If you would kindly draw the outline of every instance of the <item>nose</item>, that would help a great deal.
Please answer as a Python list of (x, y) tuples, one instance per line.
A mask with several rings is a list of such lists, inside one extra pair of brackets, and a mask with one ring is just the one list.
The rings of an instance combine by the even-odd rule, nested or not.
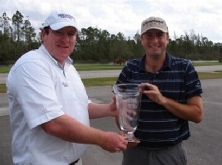
[(153, 34), (152, 40), (153, 42), (157, 42), (158, 40), (158, 36), (154, 35)]
[(69, 41), (69, 35), (67, 33), (63, 33), (62, 36), (62, 41)]

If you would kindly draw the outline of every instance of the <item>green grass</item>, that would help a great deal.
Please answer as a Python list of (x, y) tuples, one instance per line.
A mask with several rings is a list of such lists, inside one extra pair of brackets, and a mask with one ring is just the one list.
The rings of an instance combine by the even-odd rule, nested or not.
[(98, 70), (118, 70), (122, 69), (124, 65), (108, 64), (74, 64), (75, 67), (77, 71), (85, 71), (89, 70), (87, 71)]
[(222, 71), (216, 71), (212, 73), (208, 72), (198, 72), (198, 75), (201, 80), (206, 79), (215, 79), (222, 78)]
[(195, 66), (207, 66), (218, 65), (222, 65), (222, 63), (221, 63), (217, 61), (204, 61), (198, 62), (192, 61), (192, 64)]
[(83, 83), (86, 87), (91, 86), (98, 86), (111, 85), (115, 84), (115, 83), (117, 79), (117, 77), (107, 77), (105, 78), (94, 78), (86, 79), (82, 79)]
[(0, 93), (6, 93), (6, 85), (4, 84), (0, 84)]
[[(86, 71), (101, 70), (120, 70), (122, 69), (124, 65), (107, 64), (106, 64), (74, 64), (75, 67), (77, 71)], [(11, 67), (9, 66), (0, 66), (0, 73), (7, 73), (9, 72)]]
[(11, 67), (9, 66), (0, 66), (0, 73), (8, 73)]

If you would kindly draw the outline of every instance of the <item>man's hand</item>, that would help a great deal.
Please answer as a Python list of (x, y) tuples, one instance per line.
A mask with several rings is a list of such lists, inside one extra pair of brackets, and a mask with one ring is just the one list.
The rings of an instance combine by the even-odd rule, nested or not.
[(114, 152), (119, 152), (126, 149), (127, 147), (128, 142), (126, 137), (113, 132), (106, 132), (106, 134), (104, 138), (100, 140), (101, 143), (99, 144), (103, 149), (113, 153)]
[(113, 96), (111, 102), (109, 104), (109, 108), (110, 116), (117, 117), (118, 115), (118, 113), (116, 105), (116, 96)]
[(128, 142), (127, 148), (129, 148), (137, 146), (140, 142), (139, 139), (138, 141), (130, 142)]
[(157, 86), (149, 83), (143, 83), (139, 85), (140, 91), (141, 92), (146, 95), (153, 101), (161, 105), (162, 105), (166, 102), (166, 98), (161, 94)]
[[(137, 146), (140, 142), (139, 140), (135, 139), (135, 141), (131, 142), (132, 141), (128, 141), (127, 148), (129, 148)], [(125, 136), (123, 131), (120, 131), (120, 134), (123, 136)]]

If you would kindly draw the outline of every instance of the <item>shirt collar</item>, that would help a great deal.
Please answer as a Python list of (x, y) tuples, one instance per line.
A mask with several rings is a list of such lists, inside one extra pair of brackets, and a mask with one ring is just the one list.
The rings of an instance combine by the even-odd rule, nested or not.
[[(171, 68), (172, 60), (172, 58), (170, 54), (166, 52), (166, 57), (164, 62), (160, 70), (166, 70)], [(146, 72), (145, 65), (145, 63), (146, 55), (143, 55), (139, 62), (139, 71), (142, 72)]]
[[(47, 50), (44, 45), (41, 45), (39, 49), (40, 49), (54, 62), (57, 66), (61, 68), (62, 66), (59, 62), (52, 57)], [(73, 65), (73, 60), (69, 57), (68, 56), (65, 62), (66, 62), (66, 63), (71, 65), (72, 63)]]

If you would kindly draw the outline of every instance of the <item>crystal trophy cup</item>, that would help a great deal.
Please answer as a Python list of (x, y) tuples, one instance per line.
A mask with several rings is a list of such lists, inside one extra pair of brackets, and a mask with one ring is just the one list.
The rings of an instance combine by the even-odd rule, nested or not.
[(132, 84), (129, 83), (125, 84), (119, 84), (113, 85), (113, 92), (115, 93), (116, 97), (116, 104), (118, 112), (118, 116), (120, 128), (124, 133), (126, 137), (127, 137), (129, 142), (134, 142), (139, 140), (134, 137), (134, 133), (137, 127), (140, 107), (141, 94), (139, 91), (139, 84)]

